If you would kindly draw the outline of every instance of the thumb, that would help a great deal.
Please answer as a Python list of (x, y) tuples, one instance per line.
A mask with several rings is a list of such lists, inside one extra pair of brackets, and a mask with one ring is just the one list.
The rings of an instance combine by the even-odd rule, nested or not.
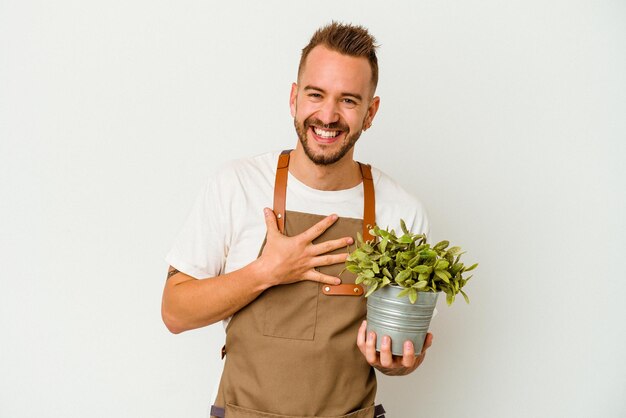
[(278, 228), (275, 214), (272, 210), (268, 208), (264, 208), (264, 216), (268, 234), (278, 232)]

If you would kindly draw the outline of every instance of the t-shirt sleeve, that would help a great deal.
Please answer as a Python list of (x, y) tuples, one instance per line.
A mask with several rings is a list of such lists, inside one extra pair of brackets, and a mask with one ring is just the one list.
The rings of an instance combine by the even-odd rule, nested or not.
[(421, 203), (415, 199), (414, 203), (411, 208), (412, 210), (411, 217), (406, 220), (405, 221), (409, 230), (414, 233), (425, 234), (428, 238), (430, 234), (430, 227), (426, 211)]
[(219, 181), (215, 178), (207, 184), (199, 194), (181, 230), (176, 238), (173, 246), (165, 258), (166, 262), (180, 271), (198, 279), (219, 276), (223, 271), (228, 250), (229, 238), (226, 227), (228, 220), (224, 215), (223, 204), (224, 194), (220, 193)]
[(373, 172), (378, 180), (375, 184), (377, 197), (376, 215), (378, 227), (393, 229), (396, 233), (401, 234), (400, 220), (403, 219), (407, 227), (412, 233), (419, 234), (426, 234), (428, 237), (430, 233), (430, 227), (426, 210), (420, 201), (413, 194), (408, 192), (398, 183), (380, 170), (377, 169)]

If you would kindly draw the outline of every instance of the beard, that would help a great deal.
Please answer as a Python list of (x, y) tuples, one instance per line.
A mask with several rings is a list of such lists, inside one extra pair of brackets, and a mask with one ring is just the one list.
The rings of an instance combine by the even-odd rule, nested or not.
[[(314, 164), (322, 166), (330, 165), (335, 163), (342, 159), (353, 147), (358, 140), (362, 132), (362, 129), (356, 132), (351, 134), (348, 126), (341, 121), (330, 124), (323, 124), (319, 119), (312, 117), (308, 117), (302, 124), (294, 117), (294, 125), (300, 142), (306, 155)], [(316, 153), (309, 144), (307, 135), (308, 129), (313, 126), (333, 130), (338, 130), (345, 134), (339, 149), (330, 154), (322, 152)], [(322, 145), (322, 149), (326, 146)]]

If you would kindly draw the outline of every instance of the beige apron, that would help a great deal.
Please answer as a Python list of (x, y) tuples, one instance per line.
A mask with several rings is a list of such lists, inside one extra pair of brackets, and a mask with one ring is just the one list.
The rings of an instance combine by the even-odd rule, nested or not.
[[(370, 418), (375, 416), (376, 377), (374, 370), (366, 361), (356, 345), (356, 338), (359, 327), (367, 312), (362, 287), (354, 284), (355, 275), (346, 271), (341, 275), (342, 285), (334, 286), (308, 281), (276, 286), (266, 290), (254, 301), (235, 314), (227, 328), (225, 351), (227, 355), (216, 401), (211, 413), (215, 417), (240, 418), (268, 418), (333, 417)], [(324, 216), (285, 210), (285, 202), (289, 155), (289, 151), (284, 151), (279, 158), (274, 195), (274, 209), (280, 231), (289, 236), (297, 235), (321, 220)], [(313, 242), (319, 242), (349, 236), (355, 237), (358, 230), (362, 231), (367, 240), (370, 236), (360, 219), (341, 218)], [(365, 192), (364, 213), (365, 225), (374, 225), (374, 193), (370, 167), (361, 164)], [(338, 276), (344, 268), (343, 264), (317, 268), (323, 273)], [(382, 408), (377, 406), (376, 416), (382, 416)]]

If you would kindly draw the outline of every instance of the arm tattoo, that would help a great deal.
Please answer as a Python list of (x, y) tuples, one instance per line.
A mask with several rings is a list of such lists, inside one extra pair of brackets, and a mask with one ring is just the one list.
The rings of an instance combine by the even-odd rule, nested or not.
[(174, 268), (172, 270), (168, 271), (167, 275), (167, 279), (171, 278), (174, 275), (180, 272), (180, 271)]

